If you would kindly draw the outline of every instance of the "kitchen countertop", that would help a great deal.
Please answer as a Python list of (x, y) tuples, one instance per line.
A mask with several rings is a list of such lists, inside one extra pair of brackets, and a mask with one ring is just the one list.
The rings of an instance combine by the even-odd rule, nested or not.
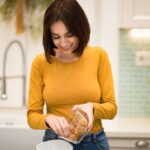
[[(135, 138), (137, 137), (150, 138), (150, 118), (116, 118), (112, 120), (102, 120), (103, 126), (106, 133), (108, 137), (123, 137), (123, 138), (127, 137), (131, 137)], [(0, 128), (29, 128), (28, 124), (27, 123), (26, 112), (26, 108), (17, 108), (11, 109), (13, 108), (7, 109), (1, 108), (0, 111)]]
[(124, 137), (129, 137), (138, 138), (136, 137), (150, 138), (150, 118), (116, 118), (112, 120), (105, 120), (101, 121), (103, 122), (104, 131), (105, 130), (108, 137), (118, 137), (122, 138), (120, 137), (126, 138)]

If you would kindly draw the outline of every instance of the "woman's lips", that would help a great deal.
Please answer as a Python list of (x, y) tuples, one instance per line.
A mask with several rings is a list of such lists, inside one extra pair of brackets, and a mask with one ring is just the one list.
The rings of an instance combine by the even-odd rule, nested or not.
[(70, 48), (66, 48), (68, 49), (61, 49), (64, 51), (70, 51)]
[(64, 51), (70, 51), (72, 47), (71, 46), (66, 48), (60, 48)]

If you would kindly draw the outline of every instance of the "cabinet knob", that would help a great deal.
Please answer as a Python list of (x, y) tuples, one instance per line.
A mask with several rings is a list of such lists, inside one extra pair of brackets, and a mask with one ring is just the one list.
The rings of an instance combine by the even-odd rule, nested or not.
[(135, 143), (136, 147), (141, 148), (146, 148), (150, 145), (149, 144), (147, 141), (143, 140), (139, 140)]

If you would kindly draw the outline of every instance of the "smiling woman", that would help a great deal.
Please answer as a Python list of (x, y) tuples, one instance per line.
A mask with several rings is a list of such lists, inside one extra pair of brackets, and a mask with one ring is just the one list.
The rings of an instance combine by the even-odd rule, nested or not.
[[(49, 6), (46, 11), (44, 17), (44, 19), (43, 24), (44, 22), (43, 31), (43, 44), (45, 52), (45, 55), (48, 62), (51, 62), (51, 56), (54, 56), (55, 54), (54, 48), (57, 48), (58, 44), (58, 41), (61, 41), (57, 39), (57, 43), (56, 43), (56, 39), (52, 33), (55, 32), (61, 34), (61, 36), (65, 34), (67, 34), (67, 36), (65, 36), (65, 39), (70, 39), (71, 43), (73, 43), (73, 45), (72, 44), (69, 46), (72, 46), (76, 49), (73, 50), (73, 54), (75, 54), (75, 56), (81, 56), (83, 52), (85, 47), (86, 47), (89, 40), (90, 34), (90, 28), (89, 23), (86, 16), (81, 7), (77, 2), (75, 4), (74, 0), (73, 1), (67, 0), (62, 2), (59, 0), (57, 0)], [(59, 8), (55, 8), (55, 3), (57, 3), (58, 7)], [(63, 43), (61, 44), (65, 44), (64, 41), (64, 38), (60, 38), (63, 40)], [(65, 7), (63, 6), (68, 5)], [(56, 44), (57, 44), (57, 46), (55, 45)], [(69, 34), (69, 38), (68, 36)]]
[[(102, 126), (101, 119), (111, 119), (115, 117), (117, 111), (111, 67), (108, 57), (104, 49), (97, 47), (92, 47), (88, 45), (90, 34), (90, 29), (88, 20), (82, 8), (76, 0), (55, 0), (46, 10), (43, 22), (43, 38), (44, 54), (40, 54), (35, 57), (32, 63), (30, 77), (30, 86), (28, 98), (28, 110), (27, 114), (29, 127), (36, 129), (45, 129), (45, 133), (43, 139), (44, 142), (50, 140), (58, 139), (61, 137), (68, 138), (71, 134), (72, 131), (69, 124), (70, 115), (76, 113), (79, 109), (85, 113), (87, 117), (87, 126), (86, 131), (87, 135), (80, 141), (77, 139), (76, 143), (72, 143), (74, 149), (81, 150), (96, 150), (98, 149), (109, 150), (108, 140)], [(44, 103), (47, 107), (46, 113), (43, 113)], [(82, 130), (79, 126), (78, 130)]]
[(54, 44), (57, 48), (54, 49), (54, 50), (56, 54), (56, 58), (61, 61), (66, 62), (71, 62), (76, 60), (80, 57), (77, 56), (73, 53), (77, 48), (79, 44), (79, 38), (78, 40), (77, 36), (73, 35), (73, 33), (69, 32), (68, 31), (65, 25), (62, 21), (58, 21), (56, 22), (51, 26), (50, 30), (52, 35), (52, 39), (54, 43)]

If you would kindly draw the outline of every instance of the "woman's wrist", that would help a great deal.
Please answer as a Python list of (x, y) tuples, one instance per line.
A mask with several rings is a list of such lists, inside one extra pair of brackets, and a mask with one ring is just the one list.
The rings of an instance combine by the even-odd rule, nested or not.
[(50, 128), (49, 124), (48, 123), (48, 117), (49, 117), (48, 115), (45, 119), (45, 123), (48, 128)]

